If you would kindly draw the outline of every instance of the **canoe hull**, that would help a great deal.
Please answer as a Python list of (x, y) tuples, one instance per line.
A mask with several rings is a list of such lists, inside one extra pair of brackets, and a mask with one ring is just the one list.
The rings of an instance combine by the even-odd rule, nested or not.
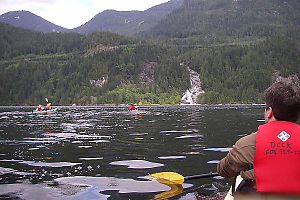
[[(224, 199), (225, 200), (234, 200), (234, 198), (232, 194), (232, 186), (231, 186), (227, 194)], [(240, 175), (238, 176), (237, 176), (236, 180), (235, 189), (235, 191), (243, 179), (242, 178)]]

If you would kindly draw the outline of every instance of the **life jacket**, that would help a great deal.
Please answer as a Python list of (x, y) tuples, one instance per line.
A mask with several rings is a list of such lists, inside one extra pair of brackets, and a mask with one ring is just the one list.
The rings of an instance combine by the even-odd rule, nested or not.
[(257, 132), (256, 141), (256, 147), (253, 166), (254, 168), (257, 190), (257, 192), (268, 193), (296, 194), (300, 194), (300, 126), (294, 123), (285, 121), (273, 121), (259, 127)]
[(47, 105), (47, 110), (50, 110), (51, 108), (51, 106), (49, 105)]
[(130, 106), (130, 110), (136, 110), (136, 107), (134, 106)]
[(39, 111), (41, 111), (41, 107), (40, 106), (36, 109)]

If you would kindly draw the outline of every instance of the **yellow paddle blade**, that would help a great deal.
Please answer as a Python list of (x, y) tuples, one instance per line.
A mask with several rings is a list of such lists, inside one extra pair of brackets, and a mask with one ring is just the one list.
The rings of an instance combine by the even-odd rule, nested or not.
[(166, 180), (170, 181), (174, 183), (181, 184), (184, 182), (184, 177), (182, 175), (172, 172), (160, 172), (162, 173), (157, 173), (149, 175), (151, 178), (160, 179)]
[(183, 191), (183, 186), (180, 184), (175, 183), (167, 180), (161, 179), (157, 179), (157, 182), (161, 183), (170, 187), (171, 189), (168, 191), (163, 192), (154, 196), (155, 198), (153, 199), (157, 200), (161, 200), (170, 198), (179, 195), (177, 194), (181, 194)]

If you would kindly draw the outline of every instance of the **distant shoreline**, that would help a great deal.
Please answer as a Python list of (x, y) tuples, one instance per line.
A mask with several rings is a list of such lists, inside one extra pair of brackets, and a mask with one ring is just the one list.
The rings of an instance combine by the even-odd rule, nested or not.
[[(138, 105), (138, 107), (158, 106), (192, 106), (201, 106), (205, 107), (205, 106), (209, 107), (214, 106), (252, 106), (265, 106), (265, 104), (173, 104), (175, 105), (167, 104), (146, 104), (142, 105)], [(126, 107), (131, 105), (129, 104), (99, 104), (95, 105), (75, 105), (77, 106), (71, 105), (52, 105), (52, 107), (109, 107), (107, 106), (116, 107)], [(37, 105), (0, 105), (0, 107), (37, 107)]]

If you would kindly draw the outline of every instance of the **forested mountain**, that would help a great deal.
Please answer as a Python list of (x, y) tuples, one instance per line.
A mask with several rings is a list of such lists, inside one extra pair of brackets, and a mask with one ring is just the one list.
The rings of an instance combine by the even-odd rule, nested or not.
[(27, 11), (14, 11), (3, 14), (0, 17), (0, 22), (9, 24), (13, 26), (41, 32), (45, 33), (56, 32), (71, 32), (83, 34), (87, 34), (95, 32), (109, 32), (118, 33), (124, 35), (133, 35), (143, 31), (147, 30), (157, 24), (160, 20), (166, 16), (174, 10), (178, 9), (182, 4), (184, 0), (170, 0), (169, 2), (163, 3), (148, 9), (144, 11), (123, 11), (107, 10), (102, 12), (98, 14), (89, 21), (82, 25), (78, 27), (73, 29), (69, 29), (58, 26), (46, 20), (39, 16)]
[(69, 105), (74, 103), (78, 105), (101, 104), (119, 104), (134, 103), (141, 101), (146, 104), (179, 104), (182, 95), (190, 86), (188, 67), (199, 73), (204, 93), (198, 97), (198, 103), (208, 104), (231, 103), (264, 103), (264, 91), (271, 82), (271, 78), (274, 73), (286, 76), (293, 74), (300, 76), (300, 65), (299, 14), (299, 4), (294, 0), (281, 1), (277, 0), (267, 0), (263, 1), (253, 0), (186, 0), (181, 8), (171, 13), (154, 29), (149, 32), (144, 32), (143, 36), (152, 37), (153, 41), (127, 37), (115, 33), (101, 32), (85, 35), (74, 33), (44, 33), (27, 30), (0, 23), (0, 105), (34, 105), (43, 103), (45, 96), (55, 105)]
[(7, 59), (12, 58), (18, 56), (31, 54), (40, 55), (44, 55), (60, 53), (78, 53), (82, 52), (88, 48), (93, 48), (95, 44), (100, 44), (107, 45), (122, 45), (134, 43), (139, 40), (135, 39), (131, 39), (111, 33), (102, 33), (99, 37), (95, 37), (92, 35), (88, 38), (82, 35), (75, 33), (50, 33), (46, 34), (39, 32), (23, 29), (17, 28), (6, 24), (0, 23), (0, 59)]
[(15, 26), (46, 33), (53, 32), (73, 32), (83, 34), (88, 34), (94, 32), (112, 32), (124, 35), (137, 35), (146, 38), (151, 38), (155, 39), (160, 38), (187, 38), (192, 39), (191, 44), (195, 42), (195, 36), (198, 42), (203, 41), (208, 42), (214, 41), (218, 42), (223, 41), (227, 42), (235, 38), (249, 38), (266, 37), (274, 35), (283, 35), (295, 38), (299, 41), (300, 37), (299, 35), (300, 29), (299, 25), (300, 7), (298, 0), (287, 0), (285, 1), (279, 0), (179, 0), (170, 0), (169, 2), (158, 5), (144, 11), (121, 11), (107, 10), (100, 13), (84, 24), (74, 29), (66, 29), (53, 24), (45, 20), (38, 16), (27, 11), (15, 11), (6, 13), (0, 16), (0, 21)]
[[(111, 33), (96, 33), (86, 36), (75, 34), (49, 33), (45, 34), (17, 28), (0, 23), (0, 45), (5, 44), (6, 50), (2, 50), (0, 56), (0, 105), (20, 105), (25, 104), (29, 105), (38, 104), (46, 97), (54, 104), (66, 105), (75, 103), (85, 105), (93, 103), (127, 103), (142, 100), (146, 103), (179, 103), (181, 92), (189, 86), (189, 78), (186, 67), (180, 67), (179, 62), (174, 56), (179, 53), (175, 49), (171, 49)], [(19, 39), (13, 42), (14, 38)]]
[(238, 38), (257, 38), (266, 37), (274, 35), (279, 35), (291, 37), (300, 40), (300, 28), (299, 24), (300, 14), (300, 4), (298, 0), (262, 0), (186, 0), (182, 7), (171, 13), (168, 17), (164, 19), (157, 25), (150, 29), (151, 31), (140, 34), (147, 38), (189, 38), (194, 37), (198, 38), (198, 41), (214, 41), (218, 42), (223, 41), (227, 41)]
[(93, 32), (97, 32), (106, 31), (117, 33), (124, 35), (133, 35), (143, 31), (147, 30), (157, 24), (162, 19), (174, 10), (178, 9), (182, 4), (184, 0), (171, 0), (171, 1), (158, 5), (144, 11), (123, 11), (107, 10), (98, 14), (92, 19), (86, 23), (72, 30), (74, 32), (84, 34), (88, 34)]
[(32, 13), (31, 12), (22, 10), (23, 11), (13, 11), (5, 13), (0, 16), (0, 22), (1, 22), (12, 25), (12, 26), (19, 27), (27, 29), (46, 33), (55, 32), (64, 32), (68, 31), (68, 29), (61, 27), (50, 22), (44, 19), (43, 18)]
[(278, 73), (283, 76), (288, 76), (294, 74), (300, 76), (300, 46), (299, 42), (282, 37), (273, 36), (260, 43), (251, 45), (237, 45), (207, 48), (203, 49), (197, 48), (187, 52), (182, 56), (182, 60), (192, 68), (198, 72), (202, 81), (203, 90), (207, 92), (198, 99), (199, 103), (258, 103), (264, 103), (264, 91), (271, 83), (271, 78), (274, 74)]

